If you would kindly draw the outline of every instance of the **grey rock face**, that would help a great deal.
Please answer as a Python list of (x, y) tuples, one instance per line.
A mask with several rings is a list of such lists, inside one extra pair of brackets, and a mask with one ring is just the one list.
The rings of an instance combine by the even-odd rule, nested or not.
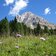
[(53, 28), (51, 29), (55, 29), (55, 25), (48, 22), (48, 21), (41, 17), (34, 14), (30, 12), (25, 12), (25, 13), (21, 15), (17, 15), (16, 17), (18, 22), (24, 22), (22, 23), (26, 24), (26, 26), (31, 28), (32, 29), (36, 28), (36, 27), (39, 21), (39, 25), (40, 24), (42, 29), (44, 29), (44, 26), (46, 26), (50, 29)]

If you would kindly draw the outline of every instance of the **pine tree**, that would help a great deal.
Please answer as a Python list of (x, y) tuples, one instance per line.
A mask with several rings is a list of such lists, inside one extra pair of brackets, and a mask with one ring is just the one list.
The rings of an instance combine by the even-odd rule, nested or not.
[(6, 17), (0, 21), (0, 33), (4, 35), (8, 35), (9, 33), (9, 23)]
[(18, 33), (22, 34), (21, 33), (21, 24), (22, 23), (18, 22)]
[(10, 32), (11, 34), (14, 30), (14, 21), (12, 19), (9, 23)]
[(54, 31), (51, 27), (50, 31), (50, 35), (53, 35), (54, 33)]
[(18, 27), (18, 23), (16, 18), (15, 16), (14, 23), (14, 31), (15, 33), (19, 31)]
[(13, 34), (11, 33), (15, 34), (20, 31), (19, 30), (18, 27), (19, 29), (18, 23), (16, 18), (15, 16), (14, 20), (13, 20), (9, 22), (10, 28), (10, 33)]
[(44, 33), (49, 33), (49, 30), (47, 26), (44, 26)]
[(34, 30), (35, 35), (39, 35), (41, 31), (41, 27), (39, 23), (38, 23), (36, 28)]
[(24, 23), (23, 26), (24, 35), (27, 35), (27, 27)]

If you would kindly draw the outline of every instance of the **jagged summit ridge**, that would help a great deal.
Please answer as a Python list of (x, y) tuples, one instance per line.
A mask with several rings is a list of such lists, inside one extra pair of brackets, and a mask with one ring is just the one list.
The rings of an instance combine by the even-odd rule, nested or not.
[(17, 15), (16, 17), (18, 22), (22, 22), (28, 26), (26, 27), (30, 27), (32, 29), (36, 28), (36, 27), (39, 21), (39, 25), (40, 24), (42, 29), (44, 29), (44, 26), (48, 26), (49, 29), (53, 28), (54, 30), (55, 26), (56, 25), (51, 24), (46, 20), (44, 18), (34, 14), (31, 12), (26, 12), (21, 15)]

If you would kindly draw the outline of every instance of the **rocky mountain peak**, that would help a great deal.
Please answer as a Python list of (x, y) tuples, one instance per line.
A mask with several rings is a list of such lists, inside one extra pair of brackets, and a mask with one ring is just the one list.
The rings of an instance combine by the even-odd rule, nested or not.
[(44, 29), (44, 26), (46, 26), (50, 29), (53, 28), (54, 30), (55, 26), (52, 24), (51, 24), (46, 20), (42, 17), (34, 14), (31, 12), (26, 12), (21, 15), (17, 15), (16, 17), (18, 22), (24, 22), (22, 23), (26, 24), (26, 26), (31, 28), (32, 29), (36, 28), (36, 27), (39, 21), (39, 25), (40, 24), (42, 29)]

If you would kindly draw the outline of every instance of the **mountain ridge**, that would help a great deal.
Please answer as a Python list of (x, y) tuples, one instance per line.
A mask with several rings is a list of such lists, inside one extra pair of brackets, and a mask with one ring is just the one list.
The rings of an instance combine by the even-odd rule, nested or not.
[(18, 15), (16, 16), (17, 22), (24, 22), (22, 23), (26, 24), (26, 26), (31, 28), (32, 29), (36, 28), (37, 24), (39, 23), (40, 24), (42, 29), (44, 29), (44, 26), (47, 26), (50, 30), (51, 28), (54, 29), (56, 28), (56, 25), (52, 24), (46, 20), (42, 17), (34, 14), (31, 12), (26, 12), (21, 15)]

